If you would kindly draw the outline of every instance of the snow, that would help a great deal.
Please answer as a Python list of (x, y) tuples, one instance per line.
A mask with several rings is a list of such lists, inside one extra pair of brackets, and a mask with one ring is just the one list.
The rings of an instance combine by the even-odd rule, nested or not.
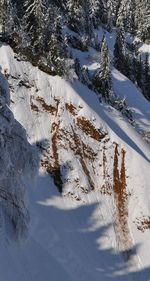
[[(116, 69), (112, 67), (112, 71), (113, 85), (114, 91), (118, 96), (122, 98), (126, 98), (128, 106), (132, 111), (135, 124), (134, 124), (137, 131), (144, 135), (150, 130), (150, 104), (142, 94), (140, 90), (126, 77), (122, 74)], [(91, 75), (99, 68), (100, 64), (100, 53), (92, 48), (88, 48), (90, 49), (86, 52), (82, 52), (75, 49), (71, 49), (74, 58), (79, 58), (81, 65), (88, 68)], [(115, 39), (115, 30), (111, 33), (105, 32), (101, 29), (96, 33), (100, 41), (102, 40), (103, 34), (105, 34), (111, 58), (112, 58)], [(139, 49), (140, 52), (150, 52), (150, 45), (145, 44), (141, 42), (141, 46)], [(128, 40), (129, 42), (129, 37)]]
[(150, 54), (150, 45), (145, 43), (141, 43), (139, 48), (139, 52), (140, 50), (141, 52)]
[(114, 69), (113, 68), (112, 73), (114, 85), (114, 89), (116, 94), (123, 98), (126, 97), (128, 103), (133, 113), (133, 117), (135, 121), (137, 127), (139, 131), (148, 131), (150, 128), (150, 104), (142, 94), (136, 87), (133, 83), (118, 71)]
[[(69, 131), (72, 125), (80, 139), (98, 153), (98, 158), (94, 167), (96, 172), (92, 175), (92, 161), (89, 161), (88, 166), (97, 188), (93, 191), (83, 194), (75, 184), (74, 178), (79, 178), (81, 187), (88, 186), (88, 181), (84, 174), (77, 155), (70, 150), (65, 150), (59, 145), (60, 161), (63, 167), (69, 162), (73, 169), (68, 170), (68, 174), (63, 173), (64, 178), (68, 177), (70, 181), (66, 181), (63, 197), (59, 195), (51, 177), (41, 167), (34, 182), (24, 176), (24, 183), (26, 187), (31, 223), (28, 239), (20, 244), (12, 243), (7, 244), (5, 237), (1, 234), (0, 271), (1, 280), (6, 281), (39, 281), (57, 280), (72, 281), (84, 281), (99, 280), (108, 281), (112, 280), (119, 281), (137, 280), (150, 281), (150, 262), (148, 250), (150, 246), (150, 234), (149, 230), (142, 232), (138, 230), (134, 221), (138, 218), (150, 215), (149, 169), (150, 165), (150, 152), (149, 145), (143, 141), (139, 131), (150, 129), (150, 113), (149, 104), (132, 83), (115, 69), (112, 70), (114, 85), (118, 95), (122, 97), (126, 96), (129, 105), (134, 112), (135, 128), (128, 123), (119, 112), (107, 105), (99, 103), (96, 94), (77, 81), (70, 83), (59, 77), (52, 77), (42, 72), (27, 62), (18, 62), (14, 57), (13, 52), (9, 46), (2, 45), (0, 49), (0, 62), (2, 74), (6, 68), (9, 75), (10, 92), (11, 106), (15, 119), (25, 128), (30, 145), (34, 146), (37, 141), (46, 141), (51, 146), (51, 125), (60, 121), (60, 128)], [(130, 193), (128, 210), (129, 214), (128, 222), (131, 243), (130, 248), (130, 259), (126, 262), (125, 249), (121, 249), (116, 230), (114, 220), (115, 201), (113, 196), (103, 195), (97, 187), (103, 182), (99, 172), (101, 160), (101, 145), (86, 135), (77, 128), (76, 119), (65, 110), (65, 103), (72, 103), (78, 110), (78, 117), (86, 117), (95, 128), (107, 133), (110, 139), (106, 146), (108, 150), (108, 171), (113, 175), (113, 168), (112, 161), (114, 149), (114, 142), (119, 144), (119, 149), (124, 148), (126, 152), (126, 161), (127, 187)], [(36, 100), (38, 96), (43, 98), (46, 104), (56, 106), (56, 99), (60, 100), (57, 116), (48, 114)], [(89, 56), (93, 56), (93, 49), (86, 53), (82, 53), (83, 60), (92, 70), (95, 66), (89, 60)], [(31, 99), (34, 95), (33, 103), (40, 108), (38, 112), (31, 111)], [(81, 201), (76, 201), (74, 196), (68, 196), (69, 191), (80, 197)], [(31, 87), (20, 86), (19, 81), (25, 81)], [(61, 144), (65, 144), (64, 138)]]
[(33, 154), (34, 154), (32, 146), (28, 142), (26, 136), (25, 130), (14, 117), (12, 113), (7, 104), (8, 98), (8, 83), (1, 74), (0, 80), (1, 84), (0, 85), (0, 133), (1, 131), (0, 140), (0, 159), (1, 163), (0, 168), (0, 194), (1, 200), (0, 212), (1, 236), (5, 236), (8, 241), (12, 239), (19, 241), (21, 238), (26, 237), (27, 229), (28, 231), (29, 216), (28, 212), (24, 203), (24, 188), (23, 177), (26, 176), (27, 177), (32, 174), (31, 171), (37, 170), (37, 160)]
[(133, 37), (131, 34), (127, 33), (126, 36), (126, 42), (130, 43), (131, 44), (133, 43), (137, 45), (137, 51), (141, 53), (142, 54), (142, 58), (145, 59), (145, 55), (148, 54), (149, 56), (149, 64), (150, 62), (150, 44), (143, 43), (138, 37)]

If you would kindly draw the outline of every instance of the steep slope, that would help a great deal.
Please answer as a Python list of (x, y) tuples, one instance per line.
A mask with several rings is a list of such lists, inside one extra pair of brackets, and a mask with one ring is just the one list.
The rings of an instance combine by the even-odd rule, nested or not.
[[(116, 95), (122, 99), (126, 98), (127, 103), (132, 113), (133, 120), (133, 124), (136, 130), (141, 134), (143, 138), (149, 142), (150, 138), (150, 110), (149, 101), (147, 101), (140, 90), (136, 86), (133, 82), (132, 82), (125, 76), (116, 69), (115, 69), (112, 64), (111, 69), (113, 89)], [(91, 76), (92, 76), (95, 71), (100, 67), (100, 61), (101, 57), (101, 53), (90, 47), (87, 52), (82, 52), (79, 50), (71, 48), (71, 51), (74, 58), (78, 58), (80, 62), (82, 67), (87, 67)], [(112, 33), (107, 32), (101, 28), (95, 32), (100, 43), (105, 33), (107, 41), (111, 61), (113, 61), (114, 43), (115, 45), (116, 32), (114, 29)], [(145, 54), (150, 54), (150, 49), (149, 45), (141, 43), (138, 50), (142, 55), (143, 59), (145, 56)], [(129, 43), (138, 41), (138, 39), (133, 38), (129, 33), (126, 39)]]
[[(128, 122), (114, 109), (109, 106), (101, 104), (95, 94), (77, 81), (70, 83), (58, 77), (51, 77), (29, 63), (17, 60), (9, 46), (1, 46), (0, 51), (0, 63), (2, 72), (9, 83), (11, 102), (10, 106), (18, 122), (26, 129), (28, 140), (31, 144), (36, 143), (37, 153), (40, 157), (38, 178), (34, 184), (26, 178), (29, 202), (29, 209), (31, 216), (31, 228), (27, 242), (20, 247), (15, 245), (4, 248), (5, 243), (1, 242), (0, 265), (0, 274), (3, 280), (41, 280), (46, 281), (51, 279), (56, 280), (112, 280), (139, 280), (148, 281), (150, 274), (150, 264), (147, 251), (149, 247), (150, 204), (149, 181), (150, 155), (149, 146)], [(139, 126), (150, 126), (150, 117), (148, 102), (139, 96), (135, 105), (135, 118)], [(119, 82), (121, 76), (126, 88), (130, 82), (114, 70), (115, 87), (121, 93)], [(144, 115), (142, 119), (138, 114), (138, 110)], [(135, 87), (131, 83), (129, 88)], [(56, 189), (62, 193), (61, 197)], [(129, 99), (129, 105), (133, 106)], [(144, 109), (146, 105), (146, 115)]]
[(2, 74), (0, 74), (0, 235), (1, 241), (4, 236), (7, 241), (12, 239), (19, 241), (26, 237), (28, 232), (30, 217), (29, 213), (26, 207), (24, 193), (24, 182), (23, 177), (29, 177), (34, 174), (38, 167), (37, 162), (38, 160), (34, 152), (34, 148), (28, 142), (26, 136), (25, 129), (18, 122), (14, 117), (11, 111), (8, 106), (10, 102), (9, 98), (9, 87), (8, 82), (4, 78)]

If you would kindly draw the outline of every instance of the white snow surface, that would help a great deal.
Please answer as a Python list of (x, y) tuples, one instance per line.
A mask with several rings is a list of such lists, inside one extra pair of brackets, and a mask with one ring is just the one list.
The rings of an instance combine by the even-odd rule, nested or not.
[[(75, 133), (79, 136), (81, 142), (89, 146), (96, 154), (96, 160), (85, 160), (93, 182), (96, 189), (91, 190), (88, 178), (85, 174), (82, 166), (79, 152), (71, 150), (65, 136), (60, 137), (58, 146), (59, 160), (63, 177), (64, 187), (62, 197), (58, 192), (52, 178), (46, 172), (44, 168), (40, 167), (38, 177), (33, 181), (25, 178), (29, 210), (31, 218), (31, 223), (27, 241), (20, 243), (7, 243), (4, 236), (0, 236), (1, 249), (0, 254), (0, 280), (5, 281), (74, 281), (109, 280), (122, 281), (127, 280), (150, 281), (150, 229), (138, 230), (137, 221), (149, 220), (150, 214), (150, 186), (149, 181), (150, 159), (150, 146), (143, 140), (139, 131), (148, 131), (150, 127), (150, 105), (132, 83), (115, 69), (112, 70), (115, 90), (122, 97), (126, 96), (129, 106), (133, 109), (136, 128), (132, 127), (123, 117), (120, 113), (110, 107), (99, 103), (96, 94), (76, 81), (70, 83), (58, 77), (52, 77), (42, 72), (37, 68), (26, 62), (20, 61), (14, 58), (14, 54), (9, 46), (2, 45), (0, 49), (0, 60), (1, 72), (7, 77), (10, 87), (10, 106), (15, 118), (26, 130), (28, 141), (33, 146), (37, 141), (49, 147), (47, 152), (51, 154), (53, 127), (59, 126), (60, 131), (64, 130), (66, 135), (74, 128)], [(101, 165), (103, 161), (101, 150), (105, 148), (107, 152), (107, 171), (111, 177), (106, 179), (111, 183), (113, 179), (113, 162), (115, 142), (119, 147), (119, 154), (123, 148), (126, 152), (125, 162), (127, 181), (128, 203), (127, 225), (129, 229), (127, 245), (122, 244), (122, 237), (118, 234), (115, 219), (116, 208), (114, 195), (103, 194), (99, 188), (106, 182), (102, 175)], [(77, 118), (85, 118), (98, 130), (102, 133), (106, 133), (109, 139), (106, 143), (99, 142), (87, 135), (77, 125)], [(43, 100), (47, 105), (51, 105), (58, 111), (52, 114), (43, 109)], [(75, 108), (75, 116), (66, 110), (65, 104), (72, 104)], [(54, 161), (49, 154), (46, 159)], [(44, 99), (39, 102), (38, 97)], [(119, 167), (121, 161), (119, 157)], [(30, 106), (33, 102), (34, 107)]]

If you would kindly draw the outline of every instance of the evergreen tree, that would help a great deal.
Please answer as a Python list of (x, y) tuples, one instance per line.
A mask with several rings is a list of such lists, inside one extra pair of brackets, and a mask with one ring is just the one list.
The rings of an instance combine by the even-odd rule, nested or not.
[(150, 1), (148, 0), (136, 0), (136, 4), (135, 19), (135, 23), (137, 34), (141, 39), (141, 40), (146, 41), (146, 39), (149, 43), (150, 39)]
[(117, 26), (123, 28), (125, 32), (129, 32), (134, 33), (135, 27), (135, 8), (136, 6), (135, 1), (137, 0), (121, 0), (120, 3), (119, 8), (117, 14)]
[(132, 77), (132, 54), (128, 52), (130, 51), (126, 50), (124, 58), (124, 67), (123, 74), (129, 78), (131, 81)]
[(82, 10), (81, 1), (79, 0), (67, 0), (66, 5), (68, 21), (68, 24), (69, 28), (78, 33), (82, 32), (83, 31), (82, 27), (83, 28), (81, 24), (82, 14)]
[(137, 84), (141, 89), (142, 85), (142, 74), (143, 70), (141, 56), (140, 54), (137, 59), (134, 59), (134, 70), (135, 70), (134, 72), (135, 80)]
[(91, 39), (93, 35), (93, 29), (92, 14), (92, 9), (91, 5), (90, 0), (86, 0), (86, 1), (83, 0), (82, 3), (82, 7), (83, 13), (82, 11), (83, 17), (83, 24), (84, 34), (87, 38), (87, 39), (91, 40)]
[(65, 58), (68, 58), (67, 43), (66, 39), (62, 32), (62, 19), (60, 15), (59, 9), (55, 7), (56, 8), (50, 9), (49, 10), (49, 25), (47, 29), (47, 31), (48, 35), (45, 37), (46, 47), (46, 48), (48, 55), (47, 54), (48, 64), (53, 72), (58, 74), (58, 75), (62, 76), (64, 71), (64, 66)]
[(122, 28), (118, 28), (117, 32), (117, 36), (116, 41), (114, 48), (114, 66), (122, 73), (130, 79), (132, 78), (132, 56), (131, 52), (129, 52), (125, 46), (125, 43), (123, 30)]
[(0, 34), (3, 34), (5, 30), (5, 19), (4, 14), (5, 16), (4, 2), (3, 0), (0, 0)]
[(5, 34), (10, 31), (9, 28), (8, 24), (10, 21), (9, 16), (11, 15), (9, 14), (11, 7), (12, 9), (11, 0), (0, 0), (0, 33)]
[(110, 101), (112, 96), (112, 84), (110, 66), (110, 62), (106, 38), (103, 38), (101, 50), (101, 61), (100, 66), (97, 70), (94, 76), (93, 82), (94, 84), (95, 90), (99, 92), (105, 100), (106, 101)]
[(31, 39), (31, 43), (32, 45), (36, 45), (41, 41), (43, 32), (45, 28), (45, 23), (46, 25), (45, 19), (48, 7), (47, 5), (47, 1), (45, 0), (25, 0), (24, 7), (24, 22), (26, 23), (25, 28), (25, 30), (30, 37)]
[(61, 49), (58, 46), (58, 42), (57, 38), (55, 34), (52, 34), (48, 44), (49, 50), (47, 57), (48, 64), (51, 69), (51, 70), (54, 74), (58, 74), (58, 75), (62, 76), (64, 71), (64, 59), (61, 53)]
[(86, 85), (91, 89), (92, 89), (92, 83), (90, 78), (89, 71), (87, 67), (84, 67), (81, 69), (82, 73), (81, 78), (81, 82)]
[(115, 0), (109, 0), (105, 1), (107, 2), (107, 29), (110, 33), (112, 31), (112, 27), (115, 25), (116, 19), (117, 2), (116, 0)]
[(135, 33), (135, 12), (136, 4), (136, 0), (130, 0), (129, 4), (130, 2), (130, 5), (128, 7), (128, 16), (127, 27), (127, 31), (128, 31), (132, 34), (134, 35)]
[(150, 75), (149, 60), (149, 56), (150, 55), (146, 54), (145, 62), (144, 62), (143, 77), (143, 88), (145, 97), (149, 99), (150, 101)]
[(124, 37), (123, 30), (122, 28), (118, 28), (117, 33), (116, 42), (114, 48), (114, 65), (120, 72), (124, 73), (125, 67), (125, 54)]
[(118, 16), (121, 4), (121, 1), (123, 0), (116, 0), (118, 1), (113, 0), (115, 1), (115, 6), (114, 13), (115, 11), (114, 21), (114, 25), (117, 26)]
[(104, 7), (103, 2), (102, 0), (90, 0), (91, 10), (91, 15), (94, 27), (96, 28), (101, 24), (104, 11)]
[(75, 71), (80, 81), (81, 81), (82, 77), (82, 72), (80, 62), (81, 61), (77, 58), (76, 58), (74, 63)]

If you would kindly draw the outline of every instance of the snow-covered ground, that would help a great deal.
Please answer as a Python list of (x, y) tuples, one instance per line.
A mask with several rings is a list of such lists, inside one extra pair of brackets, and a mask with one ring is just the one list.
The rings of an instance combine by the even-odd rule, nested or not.
[[(133, 116), (133, 120), (135, 121), (134, 125), (136, 130), (146, 139), (150, 138), (150, 104), (142, 94), (140, 90), (126, 77), (122, 74), (116, 69), (112, 68), (113, 87), (116, 95), (122, 98), (126, 98), (127, 104), (128, 104)], [(89, 48), (89, 50), (83, 53), (79, 50), (71, 49), (74, 59), (77, 57), (80, 61), (81, 65), (88, 68), (90, 74), (92, 74), (99, 68), (100, 64), (100, 53), (93, 48)], [(101, 41), (105, 33), (111, 59), (113, 56), (113, 52), (116, 34), (115, 35), (115, 30), (111, 33), (107, 32), (102, 29), (100, 29), (97, 33), (98, 40)], [(143, 54), (148, 53), (150, 56), (150, 45), (142, 43), (139, 43), (139, 51)], [(130, 38), (129, 34), (126, 40), (132, 42), (134, 38)]]
[[(149, 254), (150, 242), (150, 199), (149, 184), (150, 152), (149, 145), (142, 138), (140, 133), (125, 120), (119, 112), (109, 106), (100, 104), (95, 93), (77, 81), (70, 83), (58, 77), (51, 77), (34, 67), (30, 63), (17, 61), (10, 47), (2, 45), (0, 49), (0, 61), (1, 71), (6, 77), (10, 86), (10, 107), (14, 114), (15, 119), (25, 128), (30, 145), (40, 144), (43, 150), (37, 150), (42, 163), (37, 178), (32, 181), (25, 179), (31, 223), (27, 241), (20, 244), (6, 242), (5, 237), (1, 237), (0, 266), (0, 280), (5, 281), (60, 281), (84, 281), (99, 280), (108, 281), (112, 280), (119, 281), (129, 280), (144, 281), (150, 281), (150, 258)], [(138, 130), (147, 130), (150, 126), (150, 108), (149, 104), (131, 82), (114, 69), (112, 72), (114, 80), (114, 86), (120, 96), (126, 96), (130, 107), (134, 110), (134, 117)], [(52, 170), (51, 163), (61, 174), (63, 182), (63, 194), (60, 196), (54, 183), (48, 172), (48, 168)], [(120, 194), (113, 179), (118, 170), (125, 190)], [(89, 186), (94, 183), (93, 191)], [(89, 60), (88, 56), (85, 60)]]

